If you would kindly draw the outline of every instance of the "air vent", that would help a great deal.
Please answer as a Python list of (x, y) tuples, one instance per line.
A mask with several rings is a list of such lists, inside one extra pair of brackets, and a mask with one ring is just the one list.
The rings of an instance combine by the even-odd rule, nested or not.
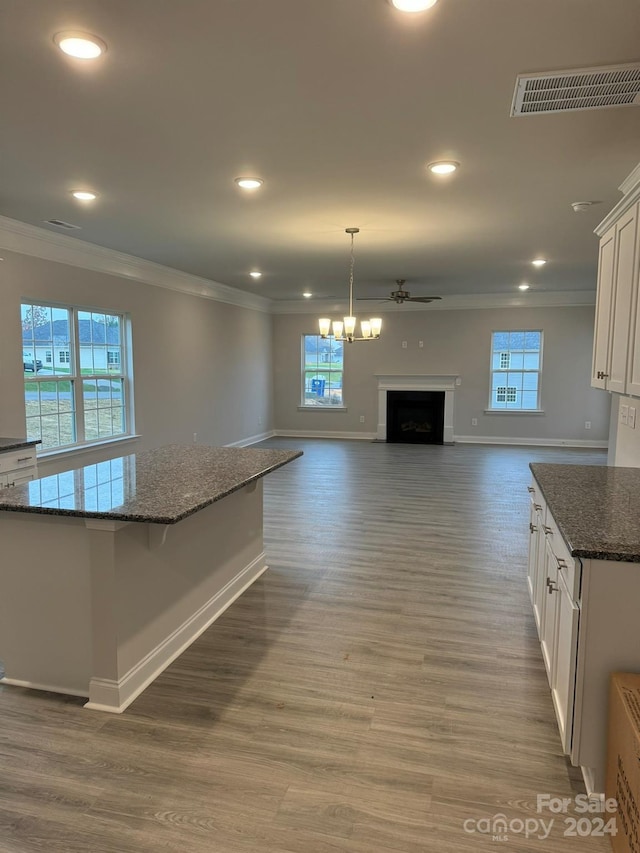
[(69, 230), (81, 230), (81, 226), (78, 226), (61, 220), (55, 219), (45, 220), (45, 223), (62, 229)]
[(540, 74), (519, 75), (517, 79), (511, 111), (511, 116), (518, 116), (530, 114), (544, 114), (569, 111), (597, 109), (623, 106), (640, 105), (640, 63), (626, 65), (551, 72)]

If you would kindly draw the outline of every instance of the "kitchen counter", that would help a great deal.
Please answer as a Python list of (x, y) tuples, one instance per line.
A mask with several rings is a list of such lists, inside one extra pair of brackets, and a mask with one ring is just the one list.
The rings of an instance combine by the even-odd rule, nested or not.
[(203, 445), (169, 445), (157, 449), (121, 457), (37, 480), (8, 490), (0, 490), (0, 510), (159, 524), (174, 524), (222, 499), (302, 455), (301, 451), (246, 448), (211, 447)]
[(120, 713), (267, 569), (263, 540), (263, 477), (302, 455), (300, 451), (172, 445), (87, 466), (0, 491), (0, 656), (5, 674), (0, 683), (87, 697), (89, 709)]
[(37, 439), (18, 438), (10, 437), (0, 437), (0, 453), (5, 451), (14, 450), (19, 450), (27, 447), (31, 447), (41, 443), (41, 440)]
[(640, 469), (591, 465), (569, 465), (545, 463), (530, 463), (530, 469), (573, 557), (640, 563)]

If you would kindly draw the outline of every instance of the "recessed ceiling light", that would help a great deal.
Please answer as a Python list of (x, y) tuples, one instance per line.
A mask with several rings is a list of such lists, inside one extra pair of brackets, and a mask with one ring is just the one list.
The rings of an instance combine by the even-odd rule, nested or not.
[(100, 56), (107, 49), (106, 45), (102, 40), (95, 36), (90, 34), (77, 32), (59, 32), (54, 37), (54, 41), (61, 50), (72, 57), (80, 59), (94, 59)]
[(262, 275), (263, 274), (259, 271), (252, 271), (249, 273), (251, 277), (255, 279), (259, 279)]
[(303, 297), (307, 298), (311, 298), (313, 294), (311, 292), (307, 291), (306, 290), (303, 294)]
[(76, 190), (71, 193), (74, 198), (80, 201), (92, 201), (97, 198), (97, 194), (89, 191), (80, 190)]
[(423, 11), (432, 7), (436, 4), (437, 0), (389, 0), (393, 6), (401, 11), (410, 12), (418, 12)]
[(252, 190), (258, 189), (263, 184), (263, 180), (259, 178), (253, 177), (235, 177), (235, 183), (243, 189)]
[(544, 266), (547, 262), (545, 259), (541, 258), (537, 258), (532, 261), (531, 264), (537, 267), (541, 267)]
[(529, 289), (530, 289), (530, 285), (526, 283), (523, 283), (518, 286), (518, 287), (521, 291), (525, 291)]
[(455, 161), (435, 161), (437, 162), (430, 163), (427, 168), (433, 173), (439, 175), (447, 175), (452, 173), (457, 170), (460, 164)]

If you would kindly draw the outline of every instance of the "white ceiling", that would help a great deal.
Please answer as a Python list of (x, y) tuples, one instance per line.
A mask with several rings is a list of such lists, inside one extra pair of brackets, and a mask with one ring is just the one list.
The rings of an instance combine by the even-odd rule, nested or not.
[[(617, 187), (640, 160), (640, 107), (629, 107), (510, 118), (510, 107), (517, 74), (626, 63), (640, 60), (640, 3), (636, 0), (440, 0), (432, 10), (418, 15), (401, 14), (384, 0), (4, 0), (0, 6), (0, 214), (35, 225), (53, 217), (82, 226), (73, 236), (277, 300), (300, 299), (306, 287), (318, 298), (341, 298), (346, 291), (349, 244), (344, 228), (356, 225), (356, 296), (385, 295), (401, 277), (414, 295), (450, 295), (512, 292), (526, 279), (534, 292), (594, 289), (598, 243), (592, 230), (621, 196)], [(105, 40), (109, 51), (95, 63), (81, 63), (62, 54), (53, 43), (53, 33), (68, 29), (88, 31)], [(438, 180), (424, 169), (428, 161), (457, 159), (462, 166), (453, 177)], [(239, 191), (232, 179), (243, 174), (262, 176), (265, 187), (250, 196)], [(92, 187), (101, 195), (91, 207), (73, 201), (70, 189)], [(571, 201), (601, 201), (584, 214), (573, 213)], [(545, 269), (534, 270), (529, 261), (540, 254), (550, 260)], [(265, 273), (257, 284), (247, 274), (255, 267)]]

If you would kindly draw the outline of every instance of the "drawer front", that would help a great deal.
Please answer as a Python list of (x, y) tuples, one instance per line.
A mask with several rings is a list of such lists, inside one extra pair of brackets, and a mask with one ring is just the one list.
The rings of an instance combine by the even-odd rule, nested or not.
[(0, 454), (0, 472), (17, 471), (22, 469), (36, 466), (36, 451), (34, 447), (30, 447), (20, 450), (12, 451)]
[(556, 561), (559, 573), (563, 579), (570, 596), (575, 601), (579, 600), (581, 575), (581, 564), (576, 558), (572, 557), (551, 513), (547, 513), (545, 525), (545, 534)]

